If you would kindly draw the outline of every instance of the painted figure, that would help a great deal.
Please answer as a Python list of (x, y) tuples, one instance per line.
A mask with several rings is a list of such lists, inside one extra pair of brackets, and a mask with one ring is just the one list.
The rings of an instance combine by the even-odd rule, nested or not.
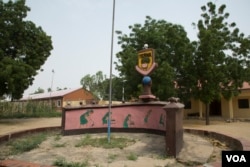
[[(108, 112), (102, 117), (102, 121), (103, 125), (106, 124), (108, 124), (109, 114), (109, 112)], [(114, 124), (115, 124), (115, 120), (113, 119), (112, 118), (112, 112), (110, 112), (111, 122), (109, 123)]]
[(93, 114), (93, 110), (92, 109), (88, 109), (85, 113), (80, 116), (80, 127), (84, 127), (86, 125), (87, 126), (90, 122), (92, 127), (93, 125), (94, 127), (94, 122), (91, 118), (91, 114)]
[[(103, 125), (108, 123), (109, 112), (108, 112), (103, 116), (102, 121)], [(110, 114), (112, 114), (111, 112)]]
[(123, 125), (124, 128), (128, 128), (130, 124), (131, 125), (134, 125), (134, 123), (131, 119), (131, 114), (128, 114), (124, 120)]
[(152, 111), (151, 108), (147, 113), (145, 117), (144, 118), (144, 123), (148, 123), (148, 119)]
[(159, 125), (164, 126), (165, 122), (165, 116), (162, 114), (161, 114), (159, 122)]

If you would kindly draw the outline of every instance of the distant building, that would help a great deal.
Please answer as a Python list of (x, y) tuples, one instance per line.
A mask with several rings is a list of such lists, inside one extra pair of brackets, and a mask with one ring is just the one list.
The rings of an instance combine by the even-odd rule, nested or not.
[[(220, 100), (216, 100), (211, 103), (209, 107), (210, 109), (209, 114), (210, 112), (210, 116), (216, 116), (221, 117), (225, 119), (249, 119), (250, 121), (250, 86), (248, 82), (244, 82), (242, 88), (239, 88), (240, 92), (241, 91), (239, 95), (234, 97), (229, 100), (222, 98)], [(190, 116), (194, 116), (201, 117), (199, 118), (205, 117), (205, 104), (200, 101), (201, 100), (195, 99), (191, 99), (186, 105), (185, 103), (184, 116), (186, 117)]]
[(36, 101), (40, 102), (51, 103), (56, 109), (57, 110), (62, 110), (63, 107), (68, 106), (77, 106), (91, 104), (96, 103), (96, 99), (97, 100), (94, 95), (90, 92), (82, 88), (79, 88), (75, 89), (69, 89), (56, 91), (29, 95), (25, 96), (18, 101)]

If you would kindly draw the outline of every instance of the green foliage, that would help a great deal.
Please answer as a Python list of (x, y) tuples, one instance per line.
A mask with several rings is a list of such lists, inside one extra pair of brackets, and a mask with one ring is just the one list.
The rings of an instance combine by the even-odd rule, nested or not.
[(45, 92), (44, 89), (43, 89), (39, 87), (34, 93), (35, 94), (44, 93)]
[(86, 135), (80, 142), (75, 145), (77, 147), (79, 147), (83, 146), (90, 145), (94, 147), (100, 147), (108, 149), (114, 148), (118, 148), (122, 149), (126, 147), (135, 143), (135, 140), (119, 137), (120, 138), (111, 137), (110, 142), (110, 144), (105, 136), (105, 138), (91, 138), (91, 136), (90, 135)]
[(203, 13), (201, 14), (202, 18), (198, 21), (197, 26), (199, 31), (198, 35), (199, 41), (193, 43), (196, 48), (193, 60), (192, 71), (194, 71), (192, 84), (199, 84), (199, 87), (192, 87), (192, 91), (195, 97), (207, 104), (211, 103), (213, 100), (218, 99), (222, 95), (227, 99), (239, 94), (238, 88), (241, 87), (244, 81), (250, 81), (249, 74), (250, 41), (250, 37), (244, 37), (244, 33), (239, 33), (239, 29), (237, 28), (235, 23), (228, 23), (227, 20), (230, 14), (225, 12), (226, 5), (222, 5), (218, 8), (212, 2), (208, 2), (206, 6), (201, 7)]
[(89, 166), (89, 162), (86, 160), (82, 162), (68, 162), (63, 158), (59, 158), (53, 162), (54, 167), (55, 166), (62, 167), (87, 167)]
[[(97, 98), (101, 98), (103, 100), (109, 100), (109, 89), (110, 79), (106, 78), (106, 74), (105, 76), (101, 71), (99, 71), (94, 75), (92, 75), (88, 74), (83, 77), (80, 82), (84, 89), (85, 89), (93, 93)], [(125, 80), (122, 78), (117, 77), (113, 75), (112, 78), (112, 100), (122, 100), (122, 91), (124, 85), (124, 88), (127, 87)], [(127, 98), (128, 97), (124, 98), (127, 99)]]
[(196, 49), (194, 53), (192, 62), (188, 71), (192, 71), (192, 75), (188, 81), (183, 80), (184, 82), (179, 86), (186, 88), (184, 92), (191, 93), (195, 98), (199, 99), (206, 104), (206, 124), (209, 124), (208, 118), (209, 104), (213, 101), (220, 98), (222, 96), (228, 100), (239, 93), (238, 89), (241, 87), (244, 81), (250, 81), (249, 64), (250, 66), (250, 37), (244, 37), (244, 34), (239, 32), (239, 30), (234, 22), (232, 23), (227, 22), (230, 13), (225, 13), (226, 5), (221, 5), (218, 9), (213, 2), (208, 2), (206, 6), (201, 7), (202, 11), (201, 18), (197, 23), (198, 33), (198, 41), (194, 41), (193, 44)]
[[(128, 84), (127, 81), (122, 78), (114, 76), (112, 78), (112, 100), (122, 101), (120, 100), (122, 100), (123, 92), (122, 94), (123, 90), (124, 87), (124, 100), (129, 99), (128, 95), (127, 94), (127, 87), (129, 86), (129, 82)], [(106, 92), (109, 92), (109, 84), (107, 84), (107, 87)], [(109, 82), (109, 79), (106, 81)], [(107, 98), (105, 99), (108, 99), (108, 95)]]
[(51, 37), (44, 32), (41, 27), (37, 27), (34, 23), (25, 19), (30, 8), (25, 5), (25, 0), (11, 1), (5, 2), (1, 0), (0, 3), (0, 9), (1, 13), (0, 18), (0, 32), (1, 36), (0, 41), (0, 96), (9, 95), (13, 99), (17, 99), (21, 98), (24, 91), (30, 85), (31, 85), (37, 72), (45, 62), (49, 56), (52, 49), (53, 49), (52, 44)]
[(9, 142), (8, 144), (11, 148), (11, 154), (17, 154), (29, 151), (33, 149), (38, 147), (40, 143), (41, 143), (46, 140), (47, 136), (47, 134), (45, 133), (39, 133), (37, 134), (32, 134), (27, 137), (24, 138), (24, 137), (17, 139), (14, 140)]
[(110, 163), (114, 161), (117, 157), (119, 155), (115, 154), (109, 154), (108, 157), (108, 163)]
[(122, 51), (116, 55), (118, 60), (115, 64), (116, 64), (116, 68), (120, 73), (120, 75), (125, 77), (129, 86), (127, 88), (126, 94), (132, 97), (137, 97), (141, 92), (140, 88), (142, 76), (136, 72), (135, 67), (138, 61), (137, 56), (137, 52), (142, 49), (142, 48), (146, 42), (150, 47), (155, 49), (155, 60), (158, 64), (158, 68), (151, 74), (152, 82), (153, 80), (152, 92), (162, 100), (166, 100), (168, 97), (176, 95), (176, 91), (175, 87), (174, 82), (181, 77), (181, 73), (186, 72), (185, 68), (188, 67), (188, 63), (190, 60), (192, 54), (193, 48), (188, 38), (187, 39), (187, 34), (182, 26), (173, 24), (165, 21), (166, 20), (157, 20), (150, 18), (152, 17), (147, 16), (144, 25), (139, 24), (135, 24), (129, 27), (131, 31), (128, 35), (124, 34), (120, 31), (115, 31), (118, 35), (118, 44), (121, 44)]
[(27, 102), (0, 102), (0, 117), (3, 118), (21, 118), (40, 117), (59, 117), (61, 116), (61, 112), (58, 112), (53, 109), (50, 104), (41, 102), (29, 101)]
[[(250, 62), (250, 38), (241, 33), (234, 22), (230, 23), (226, 21), (229, 17), (229, 13), (225, 13), (226, 5), (222, 5), (218, 8), (212, 2), (208, 2), (206, 6), (201, 7), (202, 11), (201, 18), (197, 24), (193, 23), (198, 29), (198, 41), (190, 42), (182, 26), (169, 23), (163, 20), (155, 20), (147, 16), (143, 26), (137, 23), (129, 27), (131, 31), (129, 34), (124, 34), (120, 31), (117, 31), (118, 37), (118, 44), (121, 45), (122, 51), (117, 54), (116, 68), (129, 84), (126, 93), (132, 96), (138, 96), (141, 86), (139, 86), (142, 78), (135, 70), (137, 63), (137, 53), (146, 42), (150, 48), (154, 48), (156, 52), (155, 59), (158, 64), (158, 68), (151, 75), (153, 83), (152, 92), (162, 100), (166, 100), (169, 96), (179, 96), (184, 102), (193, 97), (197, 98), (207, 104), (211, 103), (214, 100), (219, 99), (221, 95), (228, 99), (239, 94), (238, 88), (241, 87), (244, 81), (250, 81), (250, 72), (249, 68)], [(175, 89), (176, 84), (178, 85), (178, 89)]]
[(128, 160), (136, 161), (138, 158), (138, 156), (137, 155), (133, 153), (129, 153), (129, 155), (127, 157)]
[(65, 147), (66, 145), (66, 143), (54, 143), (52, 144), (54, 148), (55, 146), (56, 148), (61, 147)]
[(105, 90), (107, 86), (108, 82), (106, 82), (106, 77), (107, 76), (103, 75), (102, 71), (98, 71), (95, 75), (92, 75), (88, 74), (83, 77), (80, 82), (84, 89), (85, 89), (93, 93), (97, 98), (101, 98), (105, 97), (106, 92), (105, 91)]

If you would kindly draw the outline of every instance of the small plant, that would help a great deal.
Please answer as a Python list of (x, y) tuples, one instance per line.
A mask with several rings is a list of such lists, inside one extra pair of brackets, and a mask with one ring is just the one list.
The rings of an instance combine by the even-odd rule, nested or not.
[(86, 160), (82, 162), (68, 162), (63, 158), (59, 158), (53, 162), (54, 167), (55, 166), (62, 167), (88, 167), (90, 165), (88, 161)]
[(122, 149), (130, 145), (135, 143), (135, 140), (131, 139), (124, 138), (120, 137), (119, 138), (111, 137), (111, 139), (110, 144), (108, 141), (106, 137), (100, 138), (91, 138), (90, 134), (89, 136), (88, 134), (85, 138), (81, 139), (81, 141), (74, 146), (79, 147), (89, 145), (95, 147), (100, 147), (108, 149), (113, 148), (118, 148)]
[(138, 158), (139, 157), (135, 154), (134, 153), (130, 153), (127, 157), (128, 160), (136, 161)]
[(54, 138), (55, 141), (59, 141), (61, 139), (61, 135), (56, 135)]
[(163, 160), (168, 158), (170, 158), (166, 155), (160, 154), (162, 155), (159, 155), (155, 158)]
[(32, 150), (33, 149), (39, 147), (39, 143), (40, 144), (47, 138), (47, 134), (45, 133), (36, 133), (38, 134), (34, 134), (27, 136), (29, 137), (23, 137), (19, 139), (14, 140), (9, 142), (8, 144), (11, 148), (11, 154), (16, 154), (21, 153)]
[(108, 157), (108, 163), (110, 163), (114, 161), (117, 157), (119, 155), (115, 154), (109, 154)]
[(53, 145), (52, 143), (53, 147), (65, 147), (66, 143), (53, 143)]

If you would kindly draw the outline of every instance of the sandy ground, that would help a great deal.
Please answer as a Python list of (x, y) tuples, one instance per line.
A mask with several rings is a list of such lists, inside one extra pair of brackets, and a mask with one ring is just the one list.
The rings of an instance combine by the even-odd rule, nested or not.
[[(62, 136), (59, 140), (55, 140), (56, 135), (50, 137), (45, 141), (36, 149), (17, 155), (5, 157), (5, 159), (15, 159), (47, 165), (52, 165), (55, 160), (64, 159), (68, 162), (88, 162), (91, 167), (97, 166), (100, 167), (104, 166), (113, 167), (132, 167), (137, 166), (150, 167), (154, 167), (177, 166), (181, 167), (186, 166), (183, 164), (190, 164), (195, 163), (204, 164), (213, 157), (216, 158), (211, 161), (217, 161), (220, 157), (221, 148), (213, 147), (211, 142), (208, 140), (192, 134), (184, 134), (184, 146), (177, 160), (171, 157), (165, 157), (165, 144), (164, 137), (162, 136), (152, 134), (114, 133), (113, 137), (123, 137), (136, 140), (135, 143), (123, 149), (116, 148), (110, 149), (99, 148), (90, 146), (75, 147), (76, 144), (87, 135)], [(102, 134), (90, 134), (91, 138), (106, 137), (106, 134), (100, 133)], [(127, 158), (130, 154), (134, 154), (139, 159), (135, 160), (130, 160)], [(5, 150), (5, 145), (1, 145), (0, 150)], [(62, 145), (59, 148), (58, 145)]]
[[(137, 134), (119, 133), (115, 136), (122, 136), (135, 139), (136, 143), (123, 149), (105, 149), (88, 146), (77, 148), (79, 147), (74, 147), (75, 143), (83, 137), (82, 135), (68, 136), (64, 136), (56, 142), (53, 136), (49, 138), (39, 146), (39, 148), (22, 154), (8, 157), (6, 158), (11, 158), (44, 164), (51, 164), (58, 158), (64, 158), (68, 161), (75, 161), (82, 162), (87, 160), (91, 166), (128, 167), (138, 166), (151, 167), (178, 166), (186, 166), (187, 163), (197, 162), (201, 164), (207, 163), (207, 161), (212, 162), (220, 161), (221, 150), (227, 150), (228, 148), (222, 143), (219, 145), (214, 146), (213, 141), (194, 135), (184, 133), (184, 146), (177, 159), (177, 160), (170, 157), (164, 158), (165, 148), (165, 142), (163, 136), (148, 134)], [(242, 122), (226, 123), (222, 121), (212, 121), (210, 126), (204, 126), (204, 121), (200, 120), (184, 120), (184, 127), (187, 128), (201, 129), (220, 132), (226, 134), (230, 134), (236, 137), (249, 138), (249, 122)], [(17, 131), (43, 127), (61, 126), (61, 118), (40, 118), (38, 119), (24, 119), (0, 120), (0, 135), (7, 134)], [(136, 161), (127, 160), (127, 156), (131, 153), (135, 153), (138, 157)], [(95, 134), (94, 137), (106, 136), (106, 134)], [(64, 147), (55, 147), (55, 144), (64, 144)], [(184, 164), (178, 162), (184, 162)], [(0, 151), (4, 149), (0, 149)]]
[(0, 135), (8, 134), (11, 133), (23, 130), (25, 130), (42, 127), (48, 127), (61, 126), (61, 118), (30, 118), (28, 119), (0, 119)]

